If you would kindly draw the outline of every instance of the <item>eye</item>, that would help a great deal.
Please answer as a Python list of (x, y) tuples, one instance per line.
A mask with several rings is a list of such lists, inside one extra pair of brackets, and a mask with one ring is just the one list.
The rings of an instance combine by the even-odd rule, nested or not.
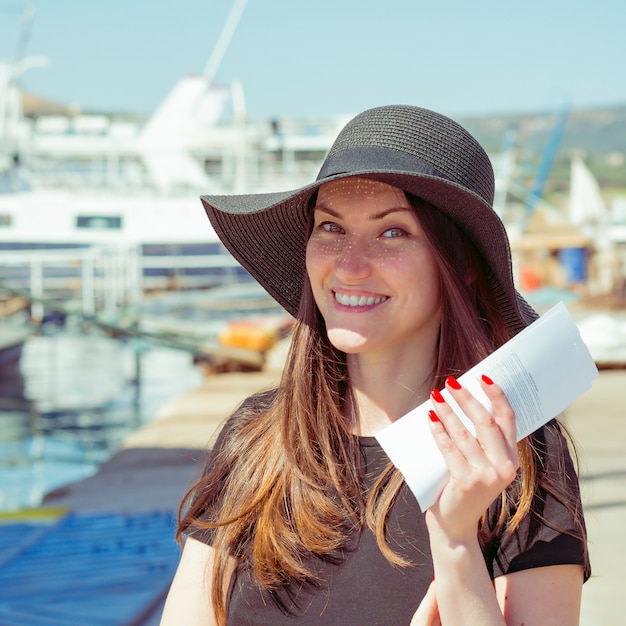
[(326, 232), (333, 233), (342, 233), (343, 229), (337, 224), (333, 222), (326, 221), (319, 224), (319, 228)]
[(404, 237), (408, 236), (408, 232), (405, 229), (397, 227), (393, 227), (388, 229), (382, 233), (382, 237), (391, 238)]

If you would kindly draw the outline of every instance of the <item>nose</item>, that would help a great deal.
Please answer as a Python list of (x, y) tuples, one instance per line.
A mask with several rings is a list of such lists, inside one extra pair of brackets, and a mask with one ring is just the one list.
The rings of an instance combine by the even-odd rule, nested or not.
[(367, 246), (361, 242), (356, 238), (351, 238), (345, 241), (338, 253), (335, 262), (335, 271), (338, 277), (347, 282), (362, 279), (369, 275), (371, 267)]

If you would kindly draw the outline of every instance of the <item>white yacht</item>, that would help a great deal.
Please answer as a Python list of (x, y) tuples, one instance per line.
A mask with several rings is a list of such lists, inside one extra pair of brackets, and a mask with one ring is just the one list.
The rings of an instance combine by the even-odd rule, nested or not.
[[(239, 193), (282, 190), (297, 187), (315, 177), (320, 164), (346, 118), (253, 120), (248, 116), (241, 84), (218, 85), (213, 78), (244, 3), (235, 2), (228, 22), (203, 74), (183, 76), (153, 114), (143, 121), (129, 116), (74, 113), (24, 116), (19, 77), (39, 60), (24, 58), (12, 63), (0, 62), (0, 269), (0, 282), (14, 282), (20, 274), (37, 272), (32, 263), (47, 266), (99, 261), (108, 254), (127, 267), (133, 258), (139, 266), (144, 287), (162, 287), (185, 276), (185, 286), (206, 286), (242, 272), (212, 232), (198, 197), (204, 193)], [(80, 261), (71, 260), (80, 252)]]

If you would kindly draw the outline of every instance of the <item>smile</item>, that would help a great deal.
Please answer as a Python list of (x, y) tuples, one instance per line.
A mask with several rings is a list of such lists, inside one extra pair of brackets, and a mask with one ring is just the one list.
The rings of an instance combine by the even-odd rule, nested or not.
[(356, 307), (370, 306), (382, 303), (389, 298), (386, 296), (376, 296), (378, 297), (361, 295), (351, 295), (334, 292), (335, 300), (340, 304), (345, 306)]

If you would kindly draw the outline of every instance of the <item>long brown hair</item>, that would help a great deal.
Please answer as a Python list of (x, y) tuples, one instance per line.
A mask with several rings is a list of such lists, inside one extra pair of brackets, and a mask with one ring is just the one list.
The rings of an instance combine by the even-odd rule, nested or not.
[[(381, 551), (390, 562), (407, 567), (412, 565), (391, 549), (386, 540), (386, 519), (404, 483), (401, 474), (390, 464), (382, 474), (365, 502), (361, 492), (357, 439), (351, 435), (341, 409), (350, 387), (345, 355), (330, 345), (323, 321), (315, 305), (309, 283), (305, 280), (299, 314), (279, 387), (269, 401), (250, 402), (240, 412), (209, 468), (181, 503), (178, 538), (193, 528), (211, 528), (215, 553), (211, 590), (213, 606), (219, 624), (226, 623), (229, 556), (246, 562), (258, 584), (270, 592), (296, 584), (317, 584), (316, 575), (307, 564), (307, 554), (330, 560), (366, 523), (375, 534)], [(448, 375), (460, 375), (509, 339), (512, 334), (505, 326), (494, 298), (489, 269), (480, 254), (454, 223), (434, 207), (408, 195), (429, 240), (440, 270), (442, 301), (442, 317), (437, 361), (432, 383), (439, 388)], [(503, 493), (496, 521), (484, 517), (478, 529), (483, 546), (495, 536), (514, 529), (532, 512), (534, 499), (540, 485), (570, 507), (564, 488), (541, 473), (534, 439), (531, 435), (520, 443), (520, 478)], [(585, 537), (581, 511), (571, 511), (580, 523), (580, 537)]]

